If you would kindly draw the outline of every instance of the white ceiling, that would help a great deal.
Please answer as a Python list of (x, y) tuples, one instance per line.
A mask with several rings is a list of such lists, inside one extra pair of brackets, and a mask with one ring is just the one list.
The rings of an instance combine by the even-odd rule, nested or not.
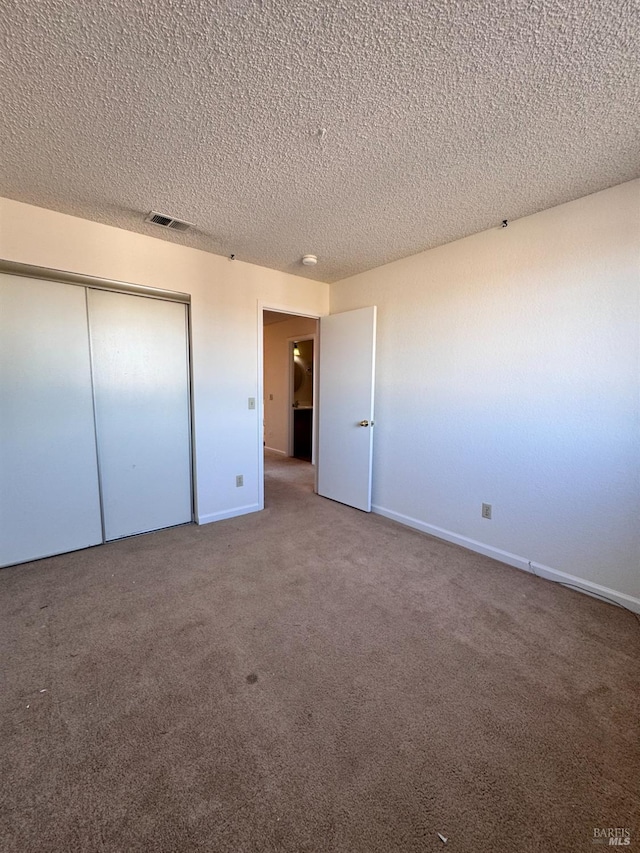
[[(0, 96), (0, 195), (324, 281), (332, 281), (590, 193), (640, 175), (638, 138), (640, 5), (637, 0), (203, 0), (14, 0), (4, 3), (0, 20), (3, 80)], [(196, 229), (181, 235), (143, 222), (151, 208), (194, 223)], [(319, 256), (316, 268), (302, 267), (300, 257), (309, 252)]]
[(290, 319), (294, 319), (297, 315), (292, 315), (285, 313), (269, 311), (270, 310), (263, 310), (263, 325), (269, 325), (277, 323), (284, 322)]

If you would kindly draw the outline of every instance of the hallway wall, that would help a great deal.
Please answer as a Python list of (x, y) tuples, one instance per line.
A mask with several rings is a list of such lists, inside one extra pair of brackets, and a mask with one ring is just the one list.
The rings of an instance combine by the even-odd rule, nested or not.
[(297, 317), (264, 326), (264, 434), (265, 446), (283, 454), (288, 453), (289, 405), (289, 343), (292, 338), (316, 333), (317, 320), (306, 317)]

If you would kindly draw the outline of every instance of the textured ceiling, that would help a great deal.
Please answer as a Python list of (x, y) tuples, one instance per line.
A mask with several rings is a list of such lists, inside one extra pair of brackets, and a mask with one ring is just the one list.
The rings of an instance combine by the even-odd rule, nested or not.
[[(15, 0), (4, 4), (0, 21), (3, 83), (0, 95), (0, 195), (324, 281), (332, 281), (639, 176), (639, 0), (260, 0)], [(142, 220), (152, 208), (196, 224), (185, 234), (164, 231)], [(319, 256), (317, 268), (302, 267), (300, 257), (308, 251)]]

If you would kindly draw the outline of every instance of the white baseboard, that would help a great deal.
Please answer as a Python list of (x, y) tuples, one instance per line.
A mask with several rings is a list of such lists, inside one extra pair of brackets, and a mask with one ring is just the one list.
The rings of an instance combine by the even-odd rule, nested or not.
[(282, 450), (270, 447), (269, 447), (265, 445), (264, 449), (279, 455), (284, 456), (288, 456), (287, 452)]
[(373, 512), (419, 531), (461, 546), (467, 549), (552, 581), (568, 585), (594, 597), (607, 600), (640, 614), (640, 599), (618, 591), (529, 560), (525, 558), (466, 537), (379, 506), (372, 506)]
[(256, 502), (255, 504), (247, 505), (215, 513), (200, 515), (197, 518), (197, 523), (201, 525), (223, 520), (256, 512), (260, 510), (260, 505)]

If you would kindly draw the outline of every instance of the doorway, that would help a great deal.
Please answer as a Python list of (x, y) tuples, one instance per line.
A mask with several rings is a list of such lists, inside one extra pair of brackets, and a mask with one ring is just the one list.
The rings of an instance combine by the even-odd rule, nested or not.
[[(262, 309), (262, 328), (263, 429), (262, 454), (300, 460), (311, 467), (315, 464), (316, 424), (316, 398), (317, 318), (292, 314), (284, 311)], [(314, 469), (310, 467), (310, 472), (315, 478)]]
[[(293, 460), (287, 439), (287, 425), (293, 407), (287, 377), (291, 368), (287, 344), (294, 344), (306, 336), (300, 325), (305, 322), (313, 324), (306, 337), (314, 338), (313, 391), (312, 418), (313, 424), (311, 460), (317, 494), (365, 511), (371, 512), (373, 446), (376, 307), (370, 306), (322, 317), (294, 314), (286, 307), (267, 305), (258, 301), (258, 386), (262, 418), (258, 431), (259, 509), (264, 508), (264, 458), (266, 449)], [(283, 354), (284, 365), (272, 357), (271, 347), (274, 338), (278, 340), (277, 350)]]

